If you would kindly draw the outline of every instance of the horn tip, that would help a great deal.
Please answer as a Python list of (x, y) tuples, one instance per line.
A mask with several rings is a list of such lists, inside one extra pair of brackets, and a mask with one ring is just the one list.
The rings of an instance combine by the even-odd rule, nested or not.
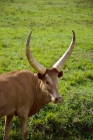
[(73, 41), (75, 41), (75, 34), (74, 30), (72, 30), (73, 34)]
[(29, 34), (29, 38), (30, 37), (32, 33), (32, 29)]
[(31, 30), (28, 36), (26, 44), (26, 49), (27, 49), (31, 46), (29, 45), (30, 43), (30, 38), (32, 31), (33, 30)]

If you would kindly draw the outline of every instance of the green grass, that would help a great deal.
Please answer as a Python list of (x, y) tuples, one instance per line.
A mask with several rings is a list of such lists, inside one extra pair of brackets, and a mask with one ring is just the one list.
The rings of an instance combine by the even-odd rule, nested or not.
[[(34, 0), (31, 1), (27, 0), (1, 0), (0, 3), (0, 73), (4, 73), (15, 70), (25, 69), (29, 69), (34, 72), (36, 71), (32, 68), (31, 68), (26, 58), (25, 53), (25, 46), (27, 37), (31, 29), (33, 31), (31, 41), (31, 49), (36, 59), (43, 65), (48, 68), (52, 67), (53, 65), (60, 57), (65, 51), (69, 45), (71, 40), (72, 34), (72, 28), (76, 34), (76, 42), (74, 50), (70, 58), (63, 68), (64, 75), (59, 81), (59, 90), (63, 98), (63, 103), (61, 104), (55, 105), (51, 103), (43, 108), (40, 112), (33, 116), (29, 118), (28, 129), (29, 127), (29, 134), (28, 138), (32, 140), (69, 140), (92, 140), (93, 136), (92, 131), (93, 133), (93, 4), (92, 0), (38, 0), (40, 1)], [(18, 118), (15, 117), (13, 120), (12, 129), (10, 135), (9, 140), (20, 140), (21, 137)], [(0, 139), (2, 139), (3, 134), (4, 118), (0, 119)]]

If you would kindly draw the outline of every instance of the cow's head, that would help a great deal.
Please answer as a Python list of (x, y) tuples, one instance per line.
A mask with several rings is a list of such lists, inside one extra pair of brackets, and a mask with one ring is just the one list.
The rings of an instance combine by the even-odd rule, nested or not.
[(58, 78), (62, 76), (64, 74), (62, 72), (58, 72), (55, 68), (53, 68), (49, 70), (47, 69), (45, 73), (46, 74), (41, 75), (43, 74), (38, 73), (39, 80), (40, 78), (42, 80), (41, 84), (41, 88), (43, 92), (43, 97), (44, 97), (46, 96), (50, 98), (44, 98), (49, 100), (47, 101), (50, 102), (51, 101), (55, 103), (61, 102), (62, 99), (58, 91)]
[(26, 47), (26, 55), (28, 60), (31, 65), (38, 73), (38, 78), (41, 79), (41, 88), (43, 92), (45, 95), (46, 96), (50, 96), (50, 100), (55, 103), (57, 103), (61, 102), (62, 99), (58, 91), (58, 78), (62, 76), (63, 75), (62, 71), (60, 71), (61, 69), (64, 65), (67, 60), (71, 54), (74, 47), (75, 41), (75, 34), (73, 30), (72, 29), (73, 35), (72, 40), (70, 45), (66, 52), (63, 55), (53, 66), (50, 70), (48, 69), (47, 69), (35, 60), (35, 59), (30, 51), (30, 38), (32, 31), (30, 33), (27, 40)]

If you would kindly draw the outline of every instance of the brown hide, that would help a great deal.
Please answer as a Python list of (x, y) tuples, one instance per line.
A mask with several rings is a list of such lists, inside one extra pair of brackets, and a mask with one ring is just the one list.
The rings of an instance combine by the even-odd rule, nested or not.
[(38, 75), (31, 72), (27, 70), (11, 72), (12, 73), (2, 74), (0, 76), (0, 117), (6, 116), (5, 127), (5, 132), (3, 140), (7, 140), (8, 134), (10, 130), (10, 127), (12, 119), (13, 116), (16, 115), (19, 117), (20, 121), (21, 131), (22, 135), (22, 139), (25, 140), (27, 139), (27, 127), (26, 129), (27, 121), (28, 117), (34, 114), (39, 111), (42, 107), (44, 105), (52, 101), (52, 97), (53, 98), (53, 102), (56, 103), (61, 101), (61, 98), (59, 94), (57, 89), (58, 87), (58, 71), (54, 70), (56, 69), (50, 69), (52, 70), (47, 70), (45, 74), (40, 78)]
[[(42, 94), (41, 96), (39, 86), (40, 81), (36, 75), (28, 71), (16, 71), (16, 72), (5, 74), (0, 75), (0, 117), (7, 115), (13, 115), (15, 114), (19, 116), (24, 113), (25, 113), (25, 109), (27, 113), (27, 109), (28, 111), (34, 105), (37, 98), (42, 98)], [(30, 114), (34, 114), (33, 110)], [(48, 102), (50, 101), (46, 101), (45, 104)], [(36, 109), (35, 114), (37, 111)], [(35, 92), (39, 91), (38, 92), (38, 93)], [(39, 97), (38, 95), (39, 92)]]

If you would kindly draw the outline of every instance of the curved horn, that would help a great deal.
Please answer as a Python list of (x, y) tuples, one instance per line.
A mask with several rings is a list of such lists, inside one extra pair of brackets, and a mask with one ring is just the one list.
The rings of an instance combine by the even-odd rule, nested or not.
[(56, 68), (59, 72), (61, 69), (64, 65), (67, 60), (70, 56), (73, 50), (75, 42), (75, 33), (72, 29), (73, 35), (72, 40), (70, 45), (67, 50), (63, 55), (53, 66), (53, 68)]
[(37, 62), (30, 51), (30, 38), (32, 31), (31, 31), (27, 39), (26, 48), (26, 55), (28, 60), (30, 64), (38, 73), (43, 74), (46, 72), (46, 68)]

